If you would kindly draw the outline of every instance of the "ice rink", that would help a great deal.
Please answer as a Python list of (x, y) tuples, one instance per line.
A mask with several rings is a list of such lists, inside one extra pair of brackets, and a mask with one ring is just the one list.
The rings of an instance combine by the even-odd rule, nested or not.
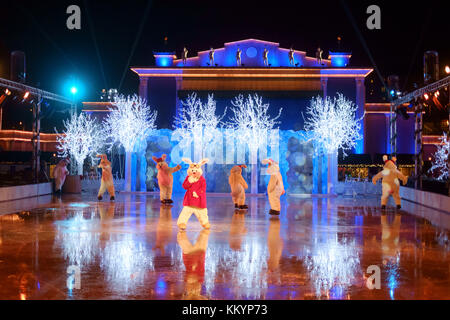
[[(378, 197), (364, 198), (310, 198), (282, 197), (282, 211), (279, 217), (268, 216), (269, 204), (265, 197), (247, 197), (248, 211), (235, 211), (230, 196), (208, 195), (208, 208), (211, 230), (203, 230), (193, 214), (185, 232), (178, 232), (176, 220), (182, 207), (182, 194), (174, 195), (174, 206), (161, 206), (158, 196), (119, 194), (113, 203), (107, 195), (100, 203), (93, 195), (64, 195), (60, 198), (51, 196), (0, 203), (0, 299), (301, 299), (450, 299), (450, 278), (449, 215), (404, 201), (402, 210), (396, 211), (391, 201), (388, 210), (381, 212)], [(369, 289), (365, 281), (379, 270), (380, 288)]]

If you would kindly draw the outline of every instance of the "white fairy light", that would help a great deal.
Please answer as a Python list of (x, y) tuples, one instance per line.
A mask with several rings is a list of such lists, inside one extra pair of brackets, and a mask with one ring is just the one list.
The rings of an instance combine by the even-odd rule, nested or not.
[(351, 101), (345, 98), (342, 94), (338, 93), (332, 100), (328, 95), (325, 99), (319, 96), (312, 99), (311, 103), (307, 108), (306, 113), (308, 117), (305, 120), (304, 130), (309, 133), (308, 137), (316, 143), (316, 152), (322, 153), (335, 154), (340, 148), (346, 156), (346, 150), (350, 150), (356, 145), (356, 141), (361, 139), (360, 128), (361, 128), (360, 119), (356, 119), (357, 106)]
[(109, 114), (104, 123), (107, 134), (111, 139), (110, 149), (116, 144), (123, 146), (126, 152), (125, 171), (125, 186), (124, 190), (128, 192), (131, 191), (131, 153), (142, 147), (142, 143), (144, 143), (146, 138), (156, 129), (155, 123), (157, 115), (157, 111), (152, 111), (146, 100), (136, 95), (126, 97), (122, 95), (115, 97), (114, 101), (109, 109)]
[(240, 141), (248, 146), (250, 154), (250, 164), (252, 164), (251, 179), (251, 193), (255, 195), (258, 191), (257, 160), (257, 153), (260, 148), (266, 145), (270, 131), (279, 123), (278, 118), (281, 116), (282, 108), (280, 108), (277, 116), (273, 117), (268, 114), (269, 104), (264, 104), (260, 95), (249, 95), (245, 101), (243, 95), (238, 95), (232, 103), (234, 107), (232, 108), (233, 115), (228, 123), (228, 127), (231, 131), (236, 141)]
[(360, 268), (360, 262), (359, 253), (355, 241), (347, 241), (340, 243), (336, 237), (314, 245), (312, 249), (305, 249), (306, 255), (304, 259), (304, 264), (308, 272), (317, 297), (327, 294), (334, 286), (338, 286), (346, 290), (355, 282)]
[(272, 118), (268, 115), (269, 103), (264, 104), (261, 97), (256, 94), (253, 97), (250, 94), (245, 101), (243, 95), (236, 96), (234, 101), (232, 101), (233, 109), (232, 107), (233, 115), (228, 125), (229, 128), (233, 130), (235, 137), (247, 144), (251, 153), (255, 155), (259, 148), (263, 146), (267, 142), (268, 132), (276, 127), (274, 126), (280, 122), (276, 120), (281, 116), (282, 108), (280, 108), (277, 116)]
[(111, 146), (116, 143), (124, 147), (126, 153), (133, 152), (136, 146), (137, 142), (142, 141), (154, 130), (157, 129), (155, 123), (157, 115), (157, 111), (152, 111), (146, 100), (136, 95), (126, 97), (122, 95), (115, 97), (114, 101), (109, 109), (109, 114), (104, 123), (108, 135), (112, 140)]
[(78, 174), (82, 174), (84, 160), (89, 157), (92, 160), (105, 144), (106, 140), (102, 127), (96, 120), (85, 114), (81, 113), (80, 115), (73, 114), (68, 121), (63, 121), (64, 129), (62, 133), (57, 135), (57, 148), (59, 156), (64, 157), (68, 157), (69, 155), (75, 160), (78, 170)]
[(449, 163), (450, 143), (450, 139), (445, 132), (439, 139), (441, 143), (436, 145), (437, 149), (436, 153), (434, 153), (434, 160), (431, 167), (429, 171), (433, 172), (437, 171), (439, 173), (438, 180), (443, 180), (449, 177)]
[(226, 111), (220, 116), (216, 115), (216, 102), (214, 99), (213, 95), (208, 95), (207, 103), (205, 104), (197, 97), (196, 93), (191, 93), (185, 101), (182, 101), (183, 108), (181, 108), (179, 116), (175, 117), (174, 125), (175, 129), (173, 135), (180, 138), (180, 142), (183, 148), (187, 148), (191, 146), (191, 143), (194, 143), (194, 149), (196, 153), (194, 157), (194, 161), (198, 161), (205, 156), (206, 150), (213, 144), (216, 137), (220, 137), (221, 135), (219, 128), (222, 124), (222, 120), (225, 115)]

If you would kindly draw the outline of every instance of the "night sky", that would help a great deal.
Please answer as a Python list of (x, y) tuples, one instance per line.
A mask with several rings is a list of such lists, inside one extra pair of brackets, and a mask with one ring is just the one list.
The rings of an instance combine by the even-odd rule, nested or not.
[[(224, 42), (253, 38), (277, 42), (283, 47), (307, 51), (307, 55), (313, 56), (318, 44), (324, 51), (324, 57), (328, 57), (328, 50), (337, 48), (337, 36), (342, 36), (342, 46), (351, 50), (353, 54), (351, 66), (374, 67), (344, 8), (343, 1), (164, 1), (143, 1), (138, 0), (116, 1), (107, 0), (91, 1), (2, 1), (0, 25), (0, 76), (8, 78), (9, 52), (13, 50), (25, 50), (27, 62), (27, 83), (59, 94), (70, 95), (65, 86), (71, 77), (83, 84), (84, 89), (79, 96), (80, 101), (97, 101), (102, 88), (118, 88), (121, 93), (137, 93), (138, 77), (129, 70), (129, 66), (148, 66), (154, 64), (152, 51), (162, 46), (164, 37), (168, 36), (169, 44), (179, 55), (184, 45), (188, 47), (190, 56), (210, 47), (222, 47)], [(422, 81), (422, 67), (423, 52), (427, 50), (439, 51), (441, 67), (450, 63), (449, 1), (427, 1), (420, 4), (414, 1), (347, 1), (346, 3), (382, 77), (392, 74), (399, 74), (401, 89), (410, 89), (413, 83)], [(73, 3), (82, 8), (81, 30), (67, 30), (66, 25), (66, 8)], [(381, 30), (368, 30), (366, 26), (366, 7), (374, 3), (381, 7)]]

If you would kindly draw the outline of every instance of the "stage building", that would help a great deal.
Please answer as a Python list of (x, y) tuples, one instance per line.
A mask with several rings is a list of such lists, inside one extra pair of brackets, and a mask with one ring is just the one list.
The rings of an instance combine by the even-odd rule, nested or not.
[[(286, 166), (282, 171), (296, 181), (291, 185), (299, 185), (310, 179), (310, 188), (297, 188), (299, 193), (322, 193), (326, 177), (323, 173), (326, 168), (325, 160), (316, 159), (311, 153), (311, 148), (301, 149), (293, 146), (304, 142), (300, 136), (291, 136), (303, 129), (304, 119), (302, 114), (314, 96), (334, 96), (340, 92), (357, 105), (357, 118), (361, 118), (361, 133), (363, 137), (353, 151), (353, 159), (369, 159), (373, 162), (379, 162), (380, 155), (391, 152), (389, 145), (389, 103), (366, 103), (366, 78), (373, 70), (369, 67), (355, 67), (351, 65), (351, 53), (330, 51), (326, 60), (308, 56), (305, 51), (294, 50), (280, 47), (279, 43), (252, 39), (225, 43), (222, 48), (214, 48), (213, 60), (211, 57), (211, 50), (201, 51), (196, 55), (185, 59), (177, 58), (175, 52), (154, 52), (155, 65), (130, 68), (139, 78), (139, 94), (158, 110), (157, 127), (166, 130), (162, 135), (167, 135), (165, 151), (154, 145), (158, 139), (152, 138), (146, 149), (135, 156), (133, 166), (135, 174), (134, 189), (144, 191), (153, 188), (155, 175), (150, 153), (172, 152), (176, 145), (171, 137), (174, 118), (183, 107), (182, 103), (188, 95), (194, 92), (203, 100), (211, 93), (217, 102), (217, 113), (222, 114), (225, 109), (232, 107), (231, 101), (238, 95), (256, 93), (260, 94), (265, 102), (270, 104), (269, 110), (274, 116), (278, 114), (279, 107), (284, 109), (279, 120), (280, 141), (285, 138), (276, 151), (269, 148), (266, 154), (259, 154), (263, 156), (296, 155), (287, 161)], [(398, 128), (398, 154), (414, 154), (414, 116), (409, 112), (410, 118), (406, 120), (399, 116), (397, 120)], [(84, 102), (82, 111), (103, 117), (107, 111), (108, 103)], [(249, 160), (245, 157), (221, 155), (222, 159), (214, 163), (229, 165)], [(180, 153), (172, 154), (172, 162), (176, 163), (181, 159)], [(259, 190), (265, 190), (262, 178)], [(241, 53), (239, 62), (237, 58), (238, 49)], [(279, 159), (282, 168), (285, 159)], [(232, 114), (229, 110), (224, 120)], [(425, 158), (429, 151), (425, 148)]]

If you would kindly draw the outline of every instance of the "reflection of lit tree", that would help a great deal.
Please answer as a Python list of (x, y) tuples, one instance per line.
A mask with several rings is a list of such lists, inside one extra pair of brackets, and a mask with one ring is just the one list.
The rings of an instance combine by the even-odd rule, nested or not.
[(232, 109), (233, 115), (230, 120), (228, 127), (233, 130), (234, 135), (237, 141), (242, 141), (246, 143), (249, 149), (250, 155), (250, 163), (252, 164), (251, 183), (251, 193), (257, 193), (257, 187), (258, 183), (257, 178), (257, 153), (260, 148), (266, 145), (269, 131), (275, 128), (275, 125), (279, 123), (277, 119), (281, 116), (282, 108), (280, 108), (277, 116), (271, 117), (268, 111), (270, 105), (268, 103), (264, 104), (261, 97), (256, 94), (253, 95), (248, 95), (247, 99), (244, 99), (243, 95), (236, 96), (234, 101), (232, 101), (233, 108)]
[(96, 120), (85, 114), (81, 113), (80, 115), (73, 114), (68, 121), (63, 121), (64, 129), (62, 133), (57, 135), (58, 146), (57, 144), (58, 154), (62, 157), (68, 157), (69, 155), (75, 160), (77, 169), (77, 175), (83, 175), (83, 163), (86, 158), (91, 158), (91, 162), (94, 159), (96, 154), (101, 150), (105, 143), (105, 135), (101, 125)]
[(339, 243), (337, 239), (319, 243), (311, 250), (307, 249), (304, 263), (310, 274), (316, 294), (319, 297), (329, 292), (335, 286), (343, 290), (351, 286), (353, 280), (360, 270), (360, 262), (355, 241), (348, 243)]
[(215, 138), (221, 137), (219, 127), (222, 123), (221, 121), (225, 115), (226, 108), (223, 115), (219, 116), (216, 115), (216, 102), (214, 99), (213, 95), (208, 95), (208, 99), (206, 104), (201, 101), (197, 96), (196, 93), (192, 93), (186, 100), (182, 102), (183, 107), (181, 108), (179, 116), (175, 117), (174, 125), (175, 129), (173, 133), (173, 137), (178, 137), (183, 148), (190, 148), (191, 144), (194, 143), (194, 162), (199, 161), (206, 156), (206, 151), (214, 142)]
[[(264, 297), (268, 287), (266, 270), (267, 268), (268, 253), (267, 246), (257, 238), (252, 241), (247, 241), (241, 245), (241, 250), (237, 251), (232, 250), (227, 246), (210, 246), (206, 254), (205, 273), (205, 288), (208, 295), (214, 290), (216, 278), (226, 275), (230, 275), (232, 277), (222, 280), (230, 284), (234, 295), (233, 299), (258, 299)], [(226, 272), (221, 272), (222, 266), (226, 268)]]
[(316, 153), (327, 155), (328, 159), (328, 193), (333, 192), (333, 189), (337, 182), (337, 154), (338, 150), (342, 150), (345, 156), (347, 151), (356, 146), (356, 141), (362, 138), (360, 131), (361, 125), (360, 123), (361, 119), (356, 119), (357, 106), (351, 101), (345, 98), (342, 94), (338, 93), (332, 100), (330, 97), (323, 98), (319, 96), (312, 99), (310, 105), (306, 108), (305, 130), (308, 134), (310, 139), (314, 141)]
[(146, 272), (154, 270), (153, 259), (153, 252), (147, 249), (144, 242), (140, 242), (135, 239), (132, 234), (116, 234), (121, 239), (112, 239), (106, 243), (105, 247), (101, 254), (101, 268), (105, 271), (108, 283), (116, 292), (126, 292), (144, 283)]
[(449, 177), (449, 168), (450, 164), (449, 163), (450, 143), (450, 139), (445, 132), (440, 138), (440, 144), (436, 144), (437, 150), (434, 154), (434, 160), (430, 169), (431, 172), (439, 172), (438, 180), (443, 180)]
[(112, 103), (113, 107), (109, 108), (109, 113), (104, 123), (107, 135), (112, 139), (111, 147), (116, 143), (124, 147), (126, 154), (125, 187), (125, 191), (131, 191), (131, 154), (135, 149), (139, 142), (145, 141), (145, 138), (153, 132), (156, 128), (155, 122), (157, 115), (157, 111), (152, 111), (146, 100), (136, 95), (126, 97), (119, 95)]
[(83, 216), (83, 211), (74, 213), (76, 214), (72, 219), (58, 223), (57, 229), (58, 231), (55, 240), (57, 246), (61, 247), (64, 258), (69, 260), (69, 265), (76, 265), (82, 267), (83, 265), (87, 265), (93, 262), (99, 250), (100, 237), (100, 233), (93, 232), (92, 227), (93, 219), (85, 219)]

